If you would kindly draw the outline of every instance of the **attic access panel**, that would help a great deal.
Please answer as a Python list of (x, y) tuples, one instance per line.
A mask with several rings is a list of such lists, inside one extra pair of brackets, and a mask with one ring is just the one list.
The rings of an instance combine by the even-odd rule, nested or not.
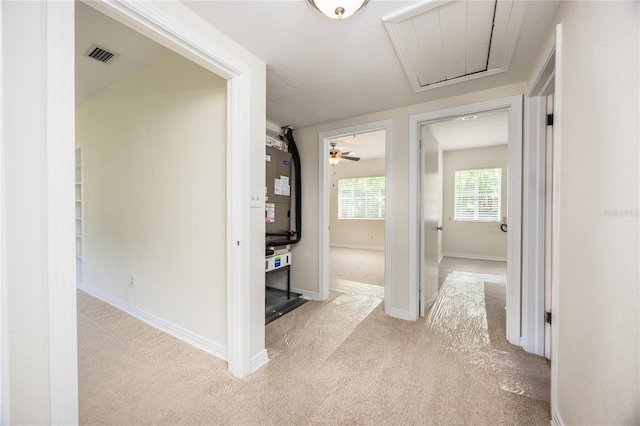
[(507, 71), (509, 67), (526, 9), (526, 2), (515, 0), (432, 0), (382, 19), (386, 29), (411, 85), (416, 92)]

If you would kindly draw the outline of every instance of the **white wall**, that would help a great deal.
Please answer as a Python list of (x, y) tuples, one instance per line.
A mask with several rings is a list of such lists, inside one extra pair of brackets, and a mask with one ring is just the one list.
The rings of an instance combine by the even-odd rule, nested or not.
[(392, 170), (394, 206), (388, 206), (392, 211), (393, 219), (392, 276), (393, 288), (391, 298), (392, 308), (396, 311), (404, 311), (408, 313), (409, 305), (408, 285), (409, 279), (408, 255), (409, 251), (409, 197), (416, 196), (409, 193), (409, 115), (522, 94), (526, 85), (522, 83), (471, 93), (461, 96), (388, 110), (295, 130), (294, 134), (303, 162), (302, 176), (303, 184), (303, 226), (304, 238), (293, 250), (297, 263), (302, 266), (292, 270), (292, 281), (299, 282), (301, 287), (311, 292), (318, 292), (319, 249), (318, 244), (319, 203), (318, 190), (318, 146), (320, 133), (342, 128), (390, 119), (393, 125), (392, 158)]
[(3, 315), (2, 319), (3, 393), (2, 420), (8, 424), (48, 424), (50, 420), (50, 404), (49, 383), (50, 365), (48, 325), (49, 295), (47, 291), (47, 200), (46, 196), (47, 154), (44, 148), (47, 118), (45, 110), (41, 107), (46, 89), (46, 51), (43, 42), (46, 37), (46, 5), (42, 2), (2, 2), (2, 34), (2, 120), (3, 158), (2, 169), (4, 186), (1, 191), (4, 217), (2, 241), (3, 259)]
[[(68, 408), (77, 415), (77, 404), (72, 384), (78, 376), (75, 368), (52, 370), (61, 365), (51, 351), (62, 340), (75, 342), (75, 321), (66, 321), (65, 336), (52, 334), (51, 327), (57, 325), (61, 316), (75, 318), (75, 310), (60, 307), (50, 289), (45, 273), (48, 253), (55, 254), (56, 247), (47, 247), (47, 239), (53, 231), (46, 211), (48, 182), (46, 177), (48, 150), (63, 149), (68, 157), (68, 200), (73, 198), (73, 136), (59, 146), (45, 131), (47, 123), (59, 123), (60, 117), (47, 117), (47, 101), (58, 114), (73, 108), (73, 96), (47, 98), (46, 93), (60, 84), (61, 80), (46, 80), (45, 73), (57, 66), (60, 60), (72, 62), (73, 42), (57, 33), (55, 38), (47, 39), (46, 18), (61, 21), (48, 12), (59, 2), (1, 2), (0, 9), (2, 15), (0, 60), (1, 64), (2, 163), (2, 216), (4, 220), (0, 246), (3, 272), (0, 277), (3, 295), (2, 326), (2, 422), (9, 424), (49, 424), (52, 418), (52, 400), (68, 397)], [(150, 10), (161, 10), (167, 21), (176, 22), (193, 32), (220, 51), (233, 57), (245, 71), (251, 85), (250, 120), (245, 132), (251, 138), (250, 183), (252, 188), (264, 188), (265, 63), (212, 27), (178, 2), (157, 2), (144, 6)], [(247, 244), (252, 260), (248, 268), (252, 289), (249, 335), (252, 356), (264, 352), (264, 271), (263, 267), (264, 245), (261, 238), (250, 238)], [(260, 209), (251, 209), (249, 235), (264, 235), (264, 212)], [(70, 54), (65, 58), (47, 57), (46, 53), (58, 41)], [(53, 393), (57, 387), (68, 383), (67, 395), (60, 396)], [(69, 264), (73, 265), (73, 236), (71, 231), (69, 237)], [(69, 205), (69, 229), (73, 229), (73, 201)], [(73, 413), (59, 413), (59, 417), (73, 422)], [(71, 275), (66, 291), (76, 286)], [(71, 22), (68, 28), (73, 28), (71, 9), (66, 16)], [(69, 132), (73, 134), (73, 126), (69, 125)]]
[(557, 209), (559, 229), (554, 230), (557, 246), (558, 293), (553, 296), (558, 309), (553, 313), (557, 331), (554, 363), (557, 370), (556, 396), (552, 403), (553, 414), (565, 424), (637, 424), (640, 418), (639, 261), (639, 127), (639, 2), (562, 2), (556, 20), (562, 24), (562, 39), (558, 46), (562, 56), (556, 62), (557, 101), (556, 120), (560, 138), (556, 142), (560, 170)]
[[(226, 209), (220, 207), (226, 196), (226, 80), (174, 53), (170, 52), (113, 85), (76, 110), (76, 136), (83, 152), (84, 229), (83, 285), (178, 326), (224, 348), (227, 344), (226, 327)], [(128, 289), (131, 275), (135, 275), (135, 289)]]
[(384, 250), (385, 232), (385, 221), (372, 219), (338, 219), (338, 180), (342, 178), (385, 176), (385, 159), (362, 160), (357, 162), (343, 160), (338, 164), (331, 167), (329, 187), (330, 207), (330, 242), (331, 246)]
[(454, 220), (455, 188), (455, 170), (490, 167), (502, 167), (501, 216), (507, 216), (507, 189), (508, 145), (499, 145), (490, 147), (450, 151), (445, 151), (443, 157), (444, 168), (443, 201), (443, 256), (460, 256), (483, 259), (506, 260), (507, 256), (507, 234), (501, 231), (499, 222), (483, 223)]

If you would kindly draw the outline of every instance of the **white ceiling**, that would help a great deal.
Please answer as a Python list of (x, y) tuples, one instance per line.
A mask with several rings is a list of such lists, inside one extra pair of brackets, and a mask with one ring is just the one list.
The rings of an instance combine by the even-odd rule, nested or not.
[(508, 144), (508, 112), (505, 110), (457, 118), (440, 122), (428, 124), (427, 127), (432, 134), (438, 141), (443, 151), (476, 148)]
[[(558, 7), (558, 0), (534, 1), (528, 4), (509, 71), (418, 93), (412, 90), (381, 19), (422, 2), (397, 0), (391, 1), (372, 0), (355, 15), (340, 22), (324, 17), (305, 0), (236, 0), (232, 1), (187, 1), (183, 3), (267, 63), (267, 119), (274, 124), (301, 127), (447, 97), (518, 82), (525, 81)], [(81, 56), (76, 58), (76, 104), (80, 104), (162, 53), (164, 48), (77, 1), (76, 48), (80, 56), (93, 42), (121, 54), (112, 64), (106, 65)]]
[[(81, 2), (75, 1), (76, 11), (75, 36), (76, 107), (77, 107), (120, 79), (167, 51), (165, 48), (125, 26), (107, 17), (101, 13)], [(84, 53), (93, 43), (121, 55), (106, 64), (83, 55)]]
[[(425, 125), (432, 134), (438, 141), (443, 151), (469, 149), (508, 144), (508, 111), (503, 110), (445, 120)], [(364, 160), (376, 159), (385, 157), (385, 130), (370, 132), (340, 137), (330, 140), (337, 143), (336, 148), (343, 153), (350, 151), (355, 152), (357, 156)]]

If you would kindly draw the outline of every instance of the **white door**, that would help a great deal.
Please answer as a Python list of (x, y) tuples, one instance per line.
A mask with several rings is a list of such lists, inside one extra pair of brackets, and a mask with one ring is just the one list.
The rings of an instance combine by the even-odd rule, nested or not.
[[(546, 154), (546, 192), (545, 190), (546, 198), (545, 203), (546, 207), (545, 218), (545, 293), (544, 304), (545, 312), (551, 312), (552, 293), (551, 289), (552, 277), (552, 239), (553, 231), (552, 227), (553, 207), (553, 125), (547, 125), (546, 130), (546, 144), (545, 148)], [(551, 323), (545, 321), (544, 330), (545, 341), (544, 344), (544, 355), (546, 359), (551, 359)], [(554, 96), (552, 94), (547, 97), (547, 115), (553, 114)]]
[(422, 125), (421, 130), (421, 158), (423, 174), (422, 181), (422, 217), (421, 231), (423, 236), (421, 251), (422, 255), (421, 282), (420, 314), (424, 316), (425, 308), (429, 308), (435, 300), (438, 294), (438, 260), (439, 254), (438, 245), (440, 194), (442, 190), (439, 177), (439, 143), (430, 132), (427, 125)]

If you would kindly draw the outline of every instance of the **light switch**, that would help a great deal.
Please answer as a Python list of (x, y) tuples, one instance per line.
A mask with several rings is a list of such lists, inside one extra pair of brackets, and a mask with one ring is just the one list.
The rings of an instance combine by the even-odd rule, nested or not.
[(252, 190), (251, 193), (250, 207), (253, 208), (259, 208), (263, 207), (263, 203), (262, 196), (263, 198), (262, 191), (260, 190)]

